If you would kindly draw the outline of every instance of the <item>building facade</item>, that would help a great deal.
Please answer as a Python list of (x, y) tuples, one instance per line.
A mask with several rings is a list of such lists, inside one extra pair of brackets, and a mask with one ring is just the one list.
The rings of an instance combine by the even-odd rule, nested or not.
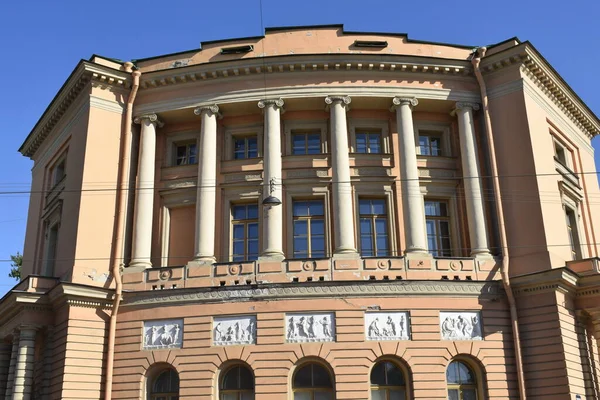
[(127, 62), (96, 56), (79, 63), (19, 150), (34, 161), (23, 265), (23, 280), (0, 301), (0, 393), (8, 399), (373, 399), (599, 399), (600, 280), (595, 227), (600, 218), (599, 190), (591, 141), (600, 131), (600, 122), (530, 43), (512, 39), (484, 48), (417, 41), (402, 34), (347, 32), (340, 26), (268, 28), (264, 36), (202, 43), (201, 49)]

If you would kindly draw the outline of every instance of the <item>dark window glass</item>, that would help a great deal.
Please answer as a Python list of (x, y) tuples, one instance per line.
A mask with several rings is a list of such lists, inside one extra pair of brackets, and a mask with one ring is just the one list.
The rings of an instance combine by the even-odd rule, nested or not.
[(310, 363), (303, 366), (295, 373), (293, 381), (293, 389), (302, 388), (333, 388), (329, 372), (321, 365), (314, 363)]
[(292, 205), (293, 213), (293, 234), (294, 258), (321, 258), (325, 257), (325, 241), (324, 210), (323, 201), (319, 200), (295, 200)]
[(359, 223), (360, 233), (361, 255), (366, 257), (375, 256), (389, 256), (389, 251), (388, 222), (386, 208), (386, 202), (382, 199), (359, 199)]
[(182, 144), (176, 146), (176, 165), (180, 165), (197, 164), (197, 147), (195, 143), (191, 143), (189, 144)]
[(419, 135), (419, 140), (420, 154), (426, 156), (442, 156), (442, 137), (433, 133), (428, 133)]
[(304, 155), (317, 154), (321, 153), (321, 147), (320, 132), (304, 132), (300, 133), (292, 133), (292, 155)]
[(254, 379), (252, 374), (250, 370), (243, 366), (235, 366), (226, 371), (221, 383), (221, 390), (254, 390)]
[(166, 369), (159, 374), (154, 380), (151, 387), (150, 399), (163, 400), (177, 400), (179, 393), (179, 378), (177, 372), (171, 369)]
[(258, 242), (259, 238), (258, 215), (258, 206), (254, 204), (247, 204), (245, 205), (234, 205), (232, 208), (232, 257), (233, 261), (252, 261), (258, 258), (259, 249)]
[(477, 383), (475, 374), (472, 370), (466, 363), (459, 361), (452, 361), (447, 368), (446, 376), (448, 387), (448, 399), (467, 400), (477, 400)]
[(448, 206), (447, 202), (441, 201), (425, 200), (426, 228), (429, 252), (433, 255), (439, 257), (450, 257), (452, 254), (451, 248), (450, 225), (450, 220), (448, 212)]
[(356, 142), (356, 153), (369, 153), (378, 154), (382, 153), (381, 142), (382, 138), (380, 132), (371, 132), (357, 131), (355, 136)]
[(234, 137), (234, 159), (243, 159), (254, 158), (258, 157), (258, 144), (256, 136), (246, 136), (242, 137)]

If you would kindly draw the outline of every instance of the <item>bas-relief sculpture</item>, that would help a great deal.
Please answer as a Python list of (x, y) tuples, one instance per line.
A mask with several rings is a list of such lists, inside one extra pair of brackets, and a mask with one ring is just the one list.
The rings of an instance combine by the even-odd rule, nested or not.
[(481, 340), (482, 338), (480, 316), (480, 312), (440, 312), (440, 329), (442, 340)]
[(252, 344), (256, 343), (256, 316), (230, 316), (228, 317), (215, 317), (213, 321), (213, 344), (222, 346), (229, 345)]
[(409, 317), (408, 312), (370, 312), (365, 314), (365, 336), (367, 340), (374, 340), (378, 341), (389, 340), (410, 340), (409, 327)]
[(178, 348), (182, 348), (182, 340), (183, 320), (179, 319), (174, 320), (166, 320), (144, 321), (144, 336), (143, 349), (155, 349)]
[(286, 336), (287, 342), (295, 343), (300, 342), (321, 342), (334, 341), (335, 335), (335, 321), (333, 313), (313, 313), (309, 314), (290, 314), (285, 316)]

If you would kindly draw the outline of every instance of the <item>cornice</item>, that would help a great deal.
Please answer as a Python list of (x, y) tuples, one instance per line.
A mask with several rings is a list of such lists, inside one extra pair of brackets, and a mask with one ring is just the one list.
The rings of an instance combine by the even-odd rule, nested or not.
[(416, 73), (432, 75), (461, 76), (469, 76), (473, 72), (469, 62), (462, 60), (452, 60), (423, 57), (388, 55), (384, 56), (363, 54), (330, 54), (322, 55), (276, 56), (265, 58), (257, 58), (223, 62), (199, 64), (186, 67), (148, 72), (143, 75), (140, 82), (140, 90), (144, 90), (182, 84), (190, 82), (240, 77), (247, 78), (254, 75), (291, 73), (298, 72), (335, 72), (362, 71), (367, 72)]
[(566, 268), (559, 268), (537, 273), (511, 278), (511, 284), (514, 294), (520, 296), (532, 295), (541, 292), (548, 292), (559, 291), (570, 294), (575, 295), (577, 291), (579, 276)]
[(85, 61), (81, 61), (50, 104), (36, 124), (22, 145), (19, 150), (24, 156), (32, 157), (45, 139), (61, 119), (70, 106), (90, 83), (94, 87), (99, 87), (103, 89), (126, 89), (130, 87), (130, 78), (129, 74)]
[(48, 300), (52, 303), (54, 307), (64, 304), (81, 307), (94, 308), (102, 307), (103, 308), (108, 308), (112, 306), (113, 290), (104, 288), (82, 285), (63, 282), (48, 292)]
[(158, 291), (130, 292), (124, 294), (123, 307), (187, 302), (204, 303), (247, 301), (255, 300), (264, 301), (286, 299), (349, 297), (374, 297), (425, 296), (470, 297), (477, 297), (486, 296), (493, 299), (503, 296), (500, 281), (483, 282), (423, 281), (407, 281), (393, 282), (341, 282), (322, 284), (318, 283), (286, 285), (257, 285), (239, 288), (201, 288), (179, 289)]
[(517, 64), (526, 77), (530, 80), (577, 126), (591, 138), (600, 134), (600, 121), (586, 105), (552, 68), (548, 62), (527, 42), (517, 46), (484, 58), (481, 66), (483, 74), (489, 74)]

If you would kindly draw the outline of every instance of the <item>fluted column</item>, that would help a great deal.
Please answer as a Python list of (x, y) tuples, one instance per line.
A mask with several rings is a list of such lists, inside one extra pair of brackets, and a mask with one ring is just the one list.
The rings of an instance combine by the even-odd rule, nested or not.
[(12, 395), (14, 386), (14, 377), (17, 360), (17, 357), (19, 345), (19, 339), (18, 332), (14, 332), (13, 337), (11, 355), (9, 367), (8, 371), (7, 382), (5, 393), (5, 399), (12, 399)]
[(216, 178), (217, 154), (217, 119), (219, 108), (216, 104), (214, 105), (200, 107), (195, 109), (193, 112), (201, 117), (201, 128), (198, 155), (198, 183), (196, 204), (195, 257), (195, 261), (211, 263), (215, 262), (215, 231), (216, 217), (215, 213), (216, 203), (216, 186), (217, 182)]
[[(258, 101), (258, 107), (264, 110), (264, 154), (263, 158), (264, 166), (264, 175), (263, 200), (271, 195), (282, 201), (282, 166), (281, 143), (281, 127), (280, 118), (281, 110), (284, 104), (283, 99), (270, 99)], [(262, 227), (263, 234), (261, 258), (276, 259), (283, 259), (283, 208), (280, 206), (269, 206), (264, 208), (263, 218), (264, 222)]]
[(156, 126), (163, 127), (156, 114), (147, 114), (135, 118), (134, 122), (141, 125), (139, 153), (138, 174), (136, 188), (134, 215), (134, 222), (132, 246), (132, 260), (129, 267), (138, 267), (151, 268), (151, 250), (154, 194), (155, 164), (156, 142)]
[(330, 115), (332, 150), (331, 149), (333, 181), (332, 185), (333, 193), (333, 208), (332, 213), (334, 218), (335, 244), (334, 254), (346, 254), (353, 255), (357, 253), (355, 243), (353, 209), (352, 189), (351, 184), (349, 161), (348, 131), (347, 129), (346, 110), (351, 101), (350, 96), (327, 96), (325, 102), (330, 108)]
[(478, 110), (480, 106), (476, 103), (457, 102), (455, 110), (458, 118), (459, 134), (461, 153), (461, 157), (464, 180), (464, 186), (471, 251), (471, 256), (484, 255), (489, 255), (488, 241), (485, 216), (479, 163), (473, 118), (473, 110)]
[(425, 220), (423, 196), (420, 189), (415, 140), (412, 115), (412, 108), (418, 104), (417, 98), (407, 98), (395, 97), (393, 100), (393, 106), (396, 111), (397, 126), (399, 137), (400, 159), (400, 173), (402, 193), (403, 214), (406, 243), (405, 253), (409, 254), (414, 253), (422, 253), (427, 252), (427, 245), (425, 231)]
[(20, 329), (17, 359), (15, 370), (14, 386), (12, 400), (31, 400), (33, 377), (36, 328), (24, 327)]

